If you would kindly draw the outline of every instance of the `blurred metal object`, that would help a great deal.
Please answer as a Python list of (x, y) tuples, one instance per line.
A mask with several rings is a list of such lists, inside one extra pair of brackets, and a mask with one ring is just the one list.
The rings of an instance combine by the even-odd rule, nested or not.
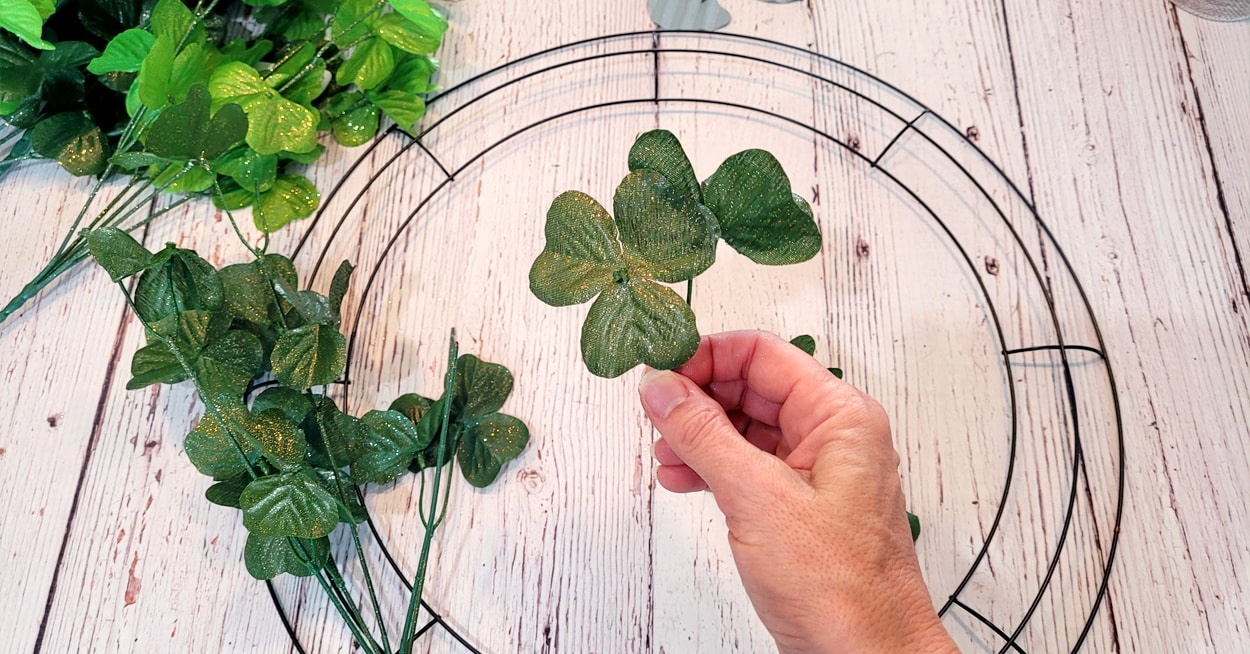
[(1236, 21), (1250, 18), (1250, 0), (1173, 0), (1174, 4), (1180, 8), (1190, 13), (1203, 18), (1219, 21)]
[(648, 0), (648, 8), (653, 22), (662, 29), (677, 30), (691, 30), (714, 31), (725, 27), (730, 21), (730, 14), (718, 4), (717, 0)]

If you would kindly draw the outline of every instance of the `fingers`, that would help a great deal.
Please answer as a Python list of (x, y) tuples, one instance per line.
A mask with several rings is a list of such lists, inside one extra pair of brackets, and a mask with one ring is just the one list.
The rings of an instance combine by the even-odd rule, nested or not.
[[(644, 409), (663, 438), (662, 445), (657, 444), (656, 455), (663, 465), (657, 473), (662, 484), (680, 492), (702, 489), (700, 482), (715, 493), (720, 501), (733, 501), (737, 488), (769, 484), (783, 464), (773, 456), (764, 454), (735, 428), (721, 405), (683, 376), (669, 371), (652, 371), (645, 376), (640, 387), (640, 396)], [(761, 432), (758, 441), (767, 442), (768, 432)]]
[[(754, 421), (779, 428), (784, 437), (776, 450), (800, 454), (789, 462), (794, 468), (807, 469), (814, 463), (814, 453), (833, 438), (859, 436), (856, 430), (829, 430), (830, 425), (851, 426), (859, 416), (867, 398), (855, 388), (836, 379), (815, 359), (777, 336), (760, 331), (738, 331), (704, 337), (694, 357), (676, 370), (698, 386), (708, 388), (713, 397), (729, 411), (740, 411)], [(821, 436), (816, 442), (805, 442), (819, 429)]]

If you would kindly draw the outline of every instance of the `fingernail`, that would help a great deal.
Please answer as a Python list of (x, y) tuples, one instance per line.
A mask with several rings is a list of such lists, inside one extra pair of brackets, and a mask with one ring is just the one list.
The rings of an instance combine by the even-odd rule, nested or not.
[(663, 370), (652, 370), (645, 375), (640, 384), (639, 390), (642, 401), (653, 418), (663, 419), (668, 417), (678, 404), (686, 400), (690, 396), (687, 387), (674, 372)]

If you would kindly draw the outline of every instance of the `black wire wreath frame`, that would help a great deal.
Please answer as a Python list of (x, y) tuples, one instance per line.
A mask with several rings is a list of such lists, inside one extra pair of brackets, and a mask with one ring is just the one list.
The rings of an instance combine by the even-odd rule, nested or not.
[[(456, 176), (497, 148), (524, 133), (569, 116), (620, 106), (686, 104), (707, 105), (749, 112), (794, 125), (839, 146), (885, 176), (925, 211), (957, 250), (977, 281), (993, 322), (1008, 383), (1012, 422), (1008, 466), (997, 510), (983, 544), (963, 578), (938, 612), (943, 616), (955, 605), (1006, 641), (999, 652), (1025, 652), (1017, 641), (1039, 606), (1057, 568), (1072, 525), (1079, 484), (1086, 465), (1069, 350), (1095, 354), (1104, 367), (1113, 411), (1118, 474), (1114, 521), (1097, 592), (1072, 651), (1078, 651), (1091, 629), (1106, 593), (1118, 547), (1125, 492), (1125, 445), (1120, 400), (1104, 338), (1087, 294), (1066, 255), (1033, 204), (1003, 170), (954, 125), (903, 90), (853, 65), (797, 46), (755, 36), (685, 30), (653, 30), (620, 33), (571, 42), (516, 59), (469, 78), (428, 100), (429, 107), (441, 106), (447, 99), (513, 71), (522, 64), (546, 60), (567, 52), (618, 41), (647, 40), (647, 46), (589, 54), (559, 61), (490, 86), (423, 128), (415, 139), (392, 127), (353, 162), (326, 197), (293, 252), (298, 255), (320, 223), (327, 218), (324, 212), (360, 165), (368, 159), (387, 136), (407, 139), (403, 147), (378, 168), (339, 216), (315, 264), (312, 275), (322, 266), (331, 242), (372, 184), (409, 149), (419, 147), (445, 175), (395, 230), (362, 289), (349, 336), (348, 367), (343, 386), (347, 388), (364, 305), (383, 266), (401, 236), (433, 198), (455, 181)], [(1038, 590), (1024, 616), (1016, 626), (1004, 629), (958, 598), (987, 554), (1002, 521), (1015, 472), (1019, 429), (1017, 395), (1011, 357), (1041, 351), (1057, 352), (1062, 372), (1072, 450), (1072, 474), (1061, 531)], [(1008, 350), (1001, 320), (981, 274), (969, 253), (934, 209), (908, 185), (878, 163), (909, 132), (923, 138), (950, 161), (992, 207), (1010, 233), (1044, 295), (1056, 343)], [(867, 102), (905, 125), (874, 158), (860, 152), (858, 147), (812, 125), (761, 107), (714, 98), (665, 97), (660, 95), (659, 64), (665, 54), (705, 55), (771, 66), (808, 77)], [(653, 94), (646, 97), (591, 103), (547, 116), (515, 130), (479, 151), (454, 170), (447, 168), (421, 140), (458, 113), (532, 77), (592, 61), (641, 55), (654, 56), (656, 72)], [(927, 116), (961, 140), (1003, 181), (1046, 236), (1080, 296), (1097, 344), (1067, 344), (1051, 290), (1036, 260), (997, 200), (954, 154), (916, 125)], [(774, 48), (833, 66), (904, 100), (914, 111), (906, 116), (856, 89), (813, 71), (730, 50), (707, 47), (666, 47), (660, 43), (665, 35), (693, 37), (706, 41)], [(421, 605), (431, 617), (417, 632), (417, 638), (439, 627), (472, 654), (481, 653), (423, 598)], [(266, 582), (274, 605), (296, 651), (305, 652), (271, 582)], [(372, 519), (367, 523), (390, 566), (410, 590), (409, 574), (403, 571), (384, 544)]]

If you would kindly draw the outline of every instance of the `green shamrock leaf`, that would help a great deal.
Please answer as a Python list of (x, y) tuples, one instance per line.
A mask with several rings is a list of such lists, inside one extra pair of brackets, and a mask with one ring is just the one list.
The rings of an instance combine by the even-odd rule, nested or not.
[(301, 472), (293, 472), (262, 477), (253, 481), (245, 488), (240, 497), (244, 525), (250, 532), (263, 537), (295, 537), (309, 539), (321, 538), (332, 532), (338, 521), (338, 508), (334, 497), (316, 481)]
[(691, 163), (675, 135), (666, 130), (652, 130), (639, 136), (629, 152), (628, 163), (630, 171), (652, 170), (667, 178), (674, 186), (684, 191), (699, 202), (703, 202), (702, 190)]
[(210, 94), (204, 85), (193, 85), (188, 92), (185, 101), (162, 110), (148, 130), (145, 143), (149, 152), (157, 156), (169, 160), (209, 162), (213, 160), (244, 139), (247, 133), (248, 121), (238, 104), (225, 104), (210, 117)]
[(796, 263), (810, 259), (820, 252), (821, 237), (809, 204), (791, 191), (789, 179), (774, 156), (764, 150), (749, 150), (730, 156), (703, 185), (704, 202), (719, 220), (722, 238), (733, 248), (759, 264), (780, 265)]
[[(309, 539), (281, 537), (264, 537), (250, 532), (245, 545), (244, 559), (248, 572), (257, 580), (268, 580), (284, 573), (302, 577), (310, 576), (325, 566), (329, 561), (331, 550), (328, 538)], [(302, 551), (297, 552), (295, 547), (300, 547)]]
[(592, 198), (580, 192), (567, 192), (556, 198), (548, 213), (546, 228), (547, 244), (530, 271), (530, 287), (539, 299), (553, 306), (577, 305), (597, 296), (582, 330), (581, 346), (583, 358), (591, 372), (602, 377), (617, 377), (640, 363), (667, 370), (683, 363), (697, 350), (699, 337), (693, 313), (678, 294), (657, 282), (674, 283), (689, 280), (713, 264), (717, 239), (716, 220), (708, 208), (659, 173), (648, 169), (631, 172), (618, 187), (614, 204), (615, 220)]

